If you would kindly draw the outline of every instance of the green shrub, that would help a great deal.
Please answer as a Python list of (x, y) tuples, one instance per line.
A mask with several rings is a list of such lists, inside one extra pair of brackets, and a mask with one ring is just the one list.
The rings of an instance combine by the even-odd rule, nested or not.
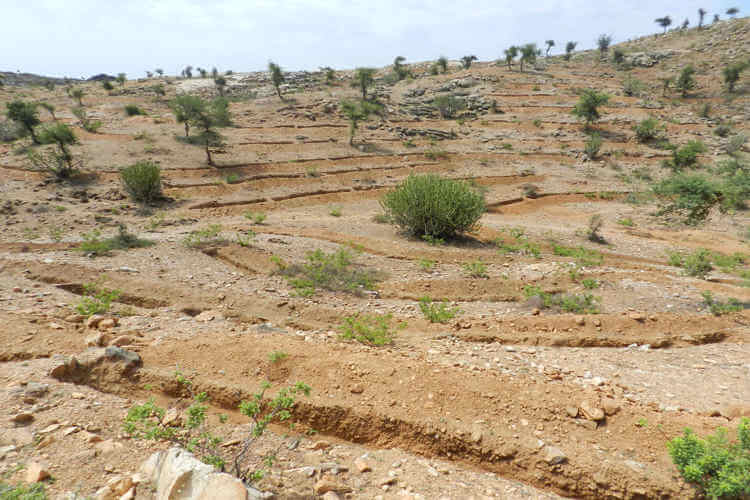
[(552, 294), (545, 292), (538, 286), (525, 286), (524, 293), (527, 298), (536, 296), (541, 299), (543, 308), (555, 308), (565, 312), (570, 312), (580, 314), (598, 314), (600, 311), (598, 304), (601, 299), (588, 293), (578, 295), (572, 294)]
[(641, 96), (645, 86), (641, 81), (629, 75), (623, 82), (623, 93), (627, 96), (637, 97)]
[(139, 238), (128, 231), (125, 225), (120, 224), (118, 228), (118, 234), (113, 237), (102, 239), (100, 230), (96, 229), (82, 235), (82, 240), (77, 249), (93, 257), (108, 255), (113, 250), (125, 250), (133, 248), (142, 248), (154, 245), (152, 241)]
[(308, 254), (306, 262), (299, 264), (287, 264), (280, 259), (274, 259), (277, 266), (277, 272), (287, 278), (289, 282), (299, 295), (308, 297), (313, 295), (317, 290), (321, 289), (359, 294), (366, 290), (371, 290), (379, 277), (378, 273), (372, 270), (363, 268), (354, 263), (352, 252), (344, 248), (340, 248), (337, 252), (327, 254), (318, 249)]
[(720, 124), (715, 128), (714, 133), (716, 135), (720, 137), (726, 137), (731, 133), (732, 129), (732, 127), (728, 124)]
[(681, 72), (674, 86), (681, 92), (683, 97), (687, 97), (689, 91), (695, 88), (696, 84), (695, 80), (694, 75), (696, 71), (692, 65), (687, 65)]
[(463, 265), (464, 270), (469, 277), (476, 278), (486, 278), (488, 277), (486, 264), (480, 260), (476, 260)]
[(129, 104), (124, 107), (124, 109), (127, 116), (145, 115), (146, 113), (140, 108), (137, 105), (133, 104)]
[(47, 500), (47, 495), (45, 491), (45, 487), (43, 483), (24, 484), (12, 485), (0, 482), (0, 498), (4, 500)]
[(593, 133), (586, 142), (584, 146), (584, 151), (588, 158), (593, 159), (596, 157), (603, 143), (603, 141), (598, 133)]
[(686, 275), (705, 279), (708, 274), (713, 268), (711, 261), (711, 252), (705, 249), (700, 249), (690, 254), (670, 253), (668, 261), (670, 265), (683, 268)]
[(452, 119), (458, 111), (465, 109), (466, 105), (465, 101), (451, 95), (449, 96), (439, 96), (434, 99), (432, 104), (438, 111), (441, 117), (445, 119)]
[(83, 129), (91, 133), (96, 133), (102, 125), (102, 122), (97, 120), (91, 120), (88, 115), (84, 107), (76, 107), (72, 109), (72, 113), (78, 118)]
[(82, 298), (75, 308), (78, 313), (87, 317), (97, 314), (103, 314), (108, 312), (112, 302), (117, 300), (121, 296), (122, 292), (116, 289), (110, 290), (104, 288), (98, 283), (89, 283), (84, 285)]
[(256, 224), (263, 224), (267, 217), (265, 213), (261, 212), (255, 212), (249, 211), (244, 213), (244, 218), (251, 220)]
[(426, 296), (419, 299), (419, 307), (424, 316), (432, 323), (446, 323), (452, 319), (460, 313), (459, 307), (450, 308), (447, 302), (434, 302), (430, 297)]
[(672, 169), (677, 171), (683, 168), (692, 166), (696, 163), (698, 154), (706, 152), (707, 148), (703, 142), (694, 140), (689, 142), (681, 148), (673, 150), (673, 157), (670, 166)]
[(660, 138), (665, 129), (656, 118), (650, 117), (642, 121), (635, 126), (634, 129), (638, 142), (644, 143), (656, 140)]
[(420, 259), (419, 264), (420, 267), (423, 271), (428, 272), (432, 272), (435, 266), (435, 261), (427, 259)]
[(222, 226), (217, 224), (212, 224), (205, 228), (204, 229), (190, 232), (183, 240), (184, 245), (189, 248), (198, 248), (209, 245), (223, 244), (226, 240), (221, 236)]
[(426, 236), (445, 239), (454, 237), (459, 233), (477, 230), (479, 221), (486, 208), (485, 201), (483, 193), (464, 181), (445, 179), (433, 174), (411, 175), (398, 187), (384, 196), (380, 202), (384, 212), (397, 226), (411, 234), (419, 237)]
[(592, 89), (586, 89), (580, 94), (578, 103), (577, 103), (572, 111), (573, 115), (585, 121), (587, 127), (591, 124), (598, 120), (601, 116), (598, 107), (605, 105), (609, 101), (610, 97), (608, 94), (598, 92)]
[(697, 437), (691, 429), (686, 428), (683, 435), (670, 440), (667, 445), (670, 456), (685, 481), (695, 484), (706, 497), (713, 499), (734, 499), (741, 500), (750, 496), (750, 419), (742, 418), (738, 426), (736, 442), (730, 442), (726, 429), (720, 427), (715, 434), (704, 438)]
[(738, 299), (730, 298), (725, 302), (715, 299), (710, 291), (705, 291), (701, 294), (704, 299), (704, 305), (709, 308), (711, 313), (716, 316), (720, 316), (727, 313), (736, 312), (743, 310), (743, 305)]
[(581, 283), (584, 287), (585, 289), (590, 290), (596, 289), (599, 288), (600, 284), (599, 282), (593, 279), (589, 278), (584, 278)]
[(25, 129), (30, 135), (35, 145), (41, 143), (35, 132), (35, 127), (41, 123), (37, 110), (37, 103), (26, 102), (19, 100), (15, 100), (6, 104), (6, 114), (7, 118)]
[(159, 165), (149, 161), (140, 161), (132, 165), (124, 168), (120, 172), (120, 177), (124, 187), (134, 200), (140, 202), (149, 203), (157, 199), (161, 196), (161, 171)]
[(362, 343), (375, 346), (381, 346), (393, 343), (393, 341), (398, 329), (405, 328), (404, 324), (392, 326), (392, 314), (359, 314), (357, 315), (345, 317), (340, 329), (341, 333), (341, 338), (349, 340), (356, 340)]

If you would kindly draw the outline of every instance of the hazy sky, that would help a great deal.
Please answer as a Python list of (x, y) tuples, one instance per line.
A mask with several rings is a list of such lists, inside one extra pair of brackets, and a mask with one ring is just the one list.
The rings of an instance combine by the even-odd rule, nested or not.
[(0, 37), (0, 70), (29, 72), (54, 76), (87, 77), (97, 73), (125, 72), (131, 77), (144, 76), (146, 69), (163, 68), (167, 74), (178, 74), (185, 65), (244, 71), (264, 69), (269, 59), (277, 62), (285, 69), (314, 69), (327, 65), (342, 69), (358, 66), (386, 66), (399, 54), (411, 61), (434, 59), (443, 54), (453, 59), (472, 53), (482, 60), (496, 59), (508, 45), (555, 39), (557, 44), (552, 53), (562, 51), (567, 40), (579, 41), (579, 48), (591, 48), (600, 32), (612, 34), (615, 42), (660, 30), (653, 20), (669, 14), (677, 25), (687, 17), (696, 26), (699, 6), (709, 11), (706, 21), (734, 6), (740, 8), (740, 15), (750, 15), (750, 0), (626, 0), (614, 1), (578, 0), (536, 0), (527, 2), (495, 0), (461, 0), (445, 1), (407, 0), (0, 0), (0, 17), (4, 26)]

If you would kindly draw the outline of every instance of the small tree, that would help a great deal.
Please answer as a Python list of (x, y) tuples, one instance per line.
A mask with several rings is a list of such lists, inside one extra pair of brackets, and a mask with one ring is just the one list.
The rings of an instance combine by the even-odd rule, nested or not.
[(123, 87), (126, 81), (126, 73), (119, 73), (116, 78), (116, 81)]
[(195, 137), (195, 142), (204, 146), (207, 159), (207, 164), (213, 166), (212, 148), (224, 146), (223, 137), (216, 129), (217, 127), (224, 126), (227, 120), (228, 111), (221, 100), (212, 102), (209, 106), (204, 103), (191, 120), (194, 126), (199, 130), (199, 134)]
[(199, 97), (190, 95), (182, 95), (177, 97), (170, 103), (170, 107), (176, 119), (177, 123), (183, 123), (185, 128), (185, 137), (189, 137), (190, 125), (195, 119), (205, 108), (205, 103)]
[(537, 47), (535, 43), (530, 43), (524, 45), (520, 47), (520, 68), (521, 72), (523, 72), (524, 63), (530, 64), (534, 64), (536, 60), (537, 52)]
[(586, 89), (580, 96), (578, 102), (572, 111), (572, 114), (580, 119), (584, 120), (587, 128), (601, 117), (598, 107), (604, 105), (609, 101), (610, 97), (608, 94), (598, 92), (592, 89)]
[(222, 76), (217, 76), (214, 80), (217, 90), (220, 96), (224, 97), (225, 86), (226, 88), (227, 83), (226, 79)]
[(664, 28), (664, 33), (665, 35), (667, 29), (672, 23), (670, 16), (666, 16), (659, 18), (655, 19), (655, 22)]
[(545, 57), (549, 57), (549, 52), (552, 47), (555, 46), (555, 41), (550, 39), (545, 41), (546, 47)]
[(688, 18), (686, 18), (683, 22), (681, 28), (681, 30), (686, 30), (689, 26), (690, 23)]
[(433, 104), (438, 110), (442, 118), (449, 119), (454, 117), (455, 113), (465, 107), (465, 102), (451, 95), (452, 96), (438, 96), (433, 100)]
[(443, 74), (447, 73), (448, 65), (448, 59), (444, 56), (440, 56), (437, 60), (436, 62), (437, 66), (441, 69)]
[(360, 67), (355, 69), (352, 85), (355, 88), (359, 88), (362, 93), (362, 99), (367, 101), (367, 88), (374, 83), (374, 76), (376, 72), (375, 68)]
[(468, 69), (471, 67), (472, 63), (478, 59), (477, 56), (473, 55), (466, 55), (461, 58), (462, 65), (464, 69)]
[(681, 72), (676, 82), (675, 87), (681, 92), (683, 97), (687, 97), (689, 91), (695, 88), (696, 82), (694, 76), (696, 69), (691, 65), (687, 65)]
[(191, 65), (187, 65), (182, 71), (182, 76), (188, 79), (192, 78), (193, 74), (192, 73), (193, 68)]
[(358, 102), (344, 101), (341, 102), (341, 112), (350, 121), (350, 133), (349, 144), (353, 145), (354, 137), (359, 125), (359, 122), (367, 119), (369, 115), (380, 111), (381, 107), (376, 104), (363, 100)]
[(609, 49), (612, 40), (612, 36), (607, 34), (603, 34), (598, 37), (597, 41), (597, 45), (601, 55), (603, 58), (607, 53)]
[(151, 79), (153, 76), (153, 72), (149, 70), (146, 70), (145, 74), (146, 72), (147, 79)]
[(723, 75), (724, 81), (727, 86), (729, 92), (733, 92), (736, 84), (740, 77), (742, 71), (743, 71), (747, 68), (747, 64), (741, 63), (736, 64), (723, 68)]
[(110, 81), (108, 80), (102, 80), (102, 82), (101, 84), (103, 89), (108, 92), (113, 90), (114, 88)]
[(701, 29), (703, 24), (704, 18), (707, 13), (707, 12), (705, 9), (701, 8), (698, 9), (699, 19), (699, 23), (698, 28)]
[(41, 123), (37, 110), (37, 104), (29, 102), (25, 102), (20, 100), (15, 100), (9, 103), (6, 103), (6, 114), (7, 118), (21, 125), (30, 134), (34, 144), (41, 144), (33, 128)]
[(512, 64), (513, 60), (517, 57), (518, 53), (518, 47), (512, 46), (504, 50), (505, 60), (509, 70), (512, 69)]
[(320, 68), (321, 72), (323, 72), (325, 76), (325, 81), (327, 85), (331, 85), (335, 82), (336, 76), (335, 70), (333, 68), (326, 66), (327, 67), (322, 67)]
[(133, 199), (138, 202), (149, 203), (153, 201), (161, 196), (161, 176), (160, 167), (155, 163), (148, 161), (141, 161), (124, 168), (120, 172), (120, 178), (125, 188)]
[(163, 76), (164, 72), (164, 70), (160, 68), (156, 68), (158, 69), (155, 69), (155, 73), (157, 73), (160, 77)]
[(68, 148), (69, 145), (77, 144), (77, 140), (71, 128), (63, 122), (57, 122), (42, 129), (39, 135), (40, 141), (45, 144), (55, 144), (57, 147), (57, 151), (48, 153), (49, 154), (29, 152), (29, 158), (34, 165), (44, 168), (52, 172), (59, 178), (68, 178), (75, 171), (76, 167), (71, 153)]
[(268, 65), (268, 68), (273, 86), (276, 90), (277, 94), (282, 101), (283, 99), (280, 88), (281, 84), (285, 82), (285, 78), (282, 70), (280, 66), (275, 63), (271, 61)]
[(408, 75), (408, 71), (403, 64), (406, 60), (406, 58), (402, 56), (397, 56), (394, 60), (393, 65), (393, 69), (394, 73), (399, 81), (405, 79)]
[(202, 78), (207, 78), (208, 74), (208, 72), (206, 69), (199, 67), (197, 68), (196, 68)]
[(85, 94), (84, 90), (81, 88), (75, 88), (71, 90), (70, 91), (70, 97), (71, 97), (76, 100), (79, 106), (82, 107), (83, 105), (82, 99)]
[(568, 61), (570, 60), (571, 56), (577, 45), (577, 42), (569, 41), (566, 45), (565, 50), (565, 54), (564, 58), (567, 62)]
[(211, 74), (212, 78), (216, 79), (219, 75), (218, 69), (215, 67), (213, 67), (211, 71)]
[(720, 21), (720, 17), (719, 14), (715, 14), (713, 18), (713, 23), (716, 23)]
[(734, 18), (735, 15), (739, 13), (739, 9), (736, 7), (731, 7), (733, 8), (729, 8), (726, 12), (726, 14)]

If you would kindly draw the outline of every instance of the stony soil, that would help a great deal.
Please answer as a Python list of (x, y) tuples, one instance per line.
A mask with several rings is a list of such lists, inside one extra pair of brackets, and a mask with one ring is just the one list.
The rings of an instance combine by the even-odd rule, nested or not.
[[(17, 144), (0, 144), (0, 471), (9, 482), (24, 480), (23, 465), (44, 461), (53, 477), (48, 492), (91, 495), (114, 474), (132, 473), (149, 454), (169, 444), (128, 439), (120, 426), (129, 406), (153, 397), (165, 407), (186, 407), (174, 384), (177, 369), (211, 397), (210, 421), (230, 457), (248, 425), (236, 407), (267, 379), (277, 388), (301, 380), (314, 389), (294, 410), (294, 432), (277, 425), (256, 451), (279, 450), (277, 463), (257, 486), (282, 498), (313, 498), (319, 481), (333, 482), (341, 498), (691, 498), (696, 492), (680, 480), (664, 444), (688, 425), (702, 434), (750, 414), (750, 289), (737, 274), (714, 270), (705, 280), (689, 277), (667, 263), (668, 252), (706, 248), (715, 252), (748, 254), (749, 213), (712, 214), (705, 225), (687, 228), (676, 218), (655, 217), (656, 200), (630, 204), (628, 194), (648, 190), (644, 172), (657, 179), (666, 173), (658, 166), (667, 153), (635, 142), (631, 126), (651, 114), (664, 121), (673, 144), (701, 138), (709, 147), (701, 162), (721, 160), (724, 141), (712, 133), (718, 122), (731, 119), (736, 131), (748, 131), (747, 82), (740, 83), (737, 97), (725, 100), (718, 75), (724, 64), (748, 57), (750, 22), (741, 18), (698, 31), (635, 40), (621, 46), (628, 52), (667, 51), (670, 55), (654, 66), (623, 71), (587, 52), (567, 62), (555, 57), (524, 73), (489, 63), (376, 88), (389, 113), (362, 126), (355, 149), (348, 145), (348, 125), (331, 107), (356, 93), (345, 81), (330, 87), (297, 74), (281, 103), (265, 82), (238, 74), (230, 83), (231, 92), (255, 91), (231, 104), (234, 126), (223, 130), (227, 144), (209, 168), (201, 149), (174, 140), (181, 133), (165, 102), (188, 84), (193, 92), (213, 93), (208, 82), (167, 80), (168, 97), (159, 101), (147, 90), (155, 81), (130, 81), (112, 96), (93, 83), (86, 84), (85, 108), (105, 125), (95, 135), (76, 128), (81, 143), (73, 152), (85, 159), (85, 175), (61, 183), (30, 169)], [(485, 188), (489, 209), (478, 232), (460, 241), (438, 246), (408, 238), (389, 225), (375, 222), (380, 196), (410, 174), (427, 172), (474, 180)], [(356, 295), (323, 291), (301, 298), (277, 270), (272, 255), (294, 264), (317, 248), (329, 253), (343, 246), (357, 248), (356, 263), (378, 270), (384, 276), (374, 292)], [(143, 366), (127, 373), (101, 366), (72, 381), (48, 376), (61, 357), (80, 354), (96, 334), (142, 356)], [(582, 151), (586, 136), (570, 114), (577, 87), (594, 87), (614, 94), (598, 126), (605, 141), (599, 160), (588, 161)], [(118, 168), (144, 158), (160, 162), (168, 200), (145, 210), (127, 199), (119, 183)], [(342, 317), (362, 313), (389, 313), (407, 324), (390, 346), (370, 347), (338, 337)], [(580, 315), (545, 309), (524, 297), (523, 287), (534, 284), (550, 292), (584, 293), (583, 278), (596, 280), (601, 313)], [(119, 324), (101, 333), (71, 316), (86, 283), (123, 291), (110, 312)], [(77, 250), (83, 234), (98, 228), (106, 237), (116, 233), (119, 222), (156, 245), (94, 257)], [(443, 89), (466, 93), (476, 101), (476, 118), (460, 122), (424, 115), (423, 102)], [(59, 119), (76, 126), (64, 89), (0, 88), (0, 102), (25, 97), (53, 102)], [(687, 99), (662, 95), (660, 76), (677, 72), (687, 61), (698, 65), (698, 89)], [(430, 324), (421, 314), (416, 300), (425, 295), (454, 303), (462, 313), (448, 324)], [(604, 258), (571, 276), (574, 259), (553, 254), (552, 242), (598, 251)], [(523, 228), (527, 240), (539, 244), (540, 256), (498, 253), (496, 238), (511, 243), (510, 228)], [(718, 316), (709, 314), (700, 295), (705, 291), (744, 302), (744, 311)], [(192, 249), (182, 244), (189, 232), (220, 224), (223, 240)], [(592, 243), (582, 234), (594, 213), (602, 216), (604, 244)], [(647, 83), (644, 97), (624, 97), (621, 82), (629, 74)], [(487, 264), (487, 278), (469, 278), (463, 265), (478, 259)], [(407, 145), (406, 130), (434, 130), (456, 138), (434, 141), (417, 133)], [(140, 105), (148, 116), (124, 117), (124, 104)], [(538, 186), (538, 197), (523, 197), (525, 183)], [(246, 247), (237, 238), (249, 229), (256, 234)], [(698, 106), (713, 103), (709, 118), (699, 117)], [(244, 216), (247, 212), (267, 214), (262, 224)], [(372, 470), (362, 473), (354, 462), (362, 456)], [(288, 354), (279, 364), (268, 360), (275, 350)], [(419, 266), (426, 258), (436, 263), (430, 271)], [(495, 99), (497, 113), (484, 108)]]

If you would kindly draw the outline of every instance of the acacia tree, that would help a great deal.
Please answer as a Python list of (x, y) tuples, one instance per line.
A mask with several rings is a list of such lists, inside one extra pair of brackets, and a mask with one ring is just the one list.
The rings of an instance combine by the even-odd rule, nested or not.
[(610, 97), (608, 94), (602, 92), (598, 92), (592, 89), (588, 89), (583, 91), (579, 98), (578, 102), (572, 110), (572, 114), (578, 118), (585, 120), (585, 128), (588, 129), (592, 123), (598, 120), (601, 116), (598, 107), (604, 105), (609, 101)]
[(698, 9), (699, 19), (699, 23), (698, 28), (701, 29), (703, 24), (704, 18), (707, 13), (707, 12), (705, 9), (701, 8)]
[(513, 69), (512, 68), (512, 64), (513, 60), (517, 57), (518, 53), (518, 47), (512, 46), (504, 50), (505, 60), (509, 70)]
[(74, 100), (75, 98), (78, 104), (80, 108), (83, 106), (82, 99), (85, 94), (82, 88), (75, 88), (71, 90), (70, 90), (69, 94)]
[(546, 51), (545, 53), (545, 57), (549, 57), (549, 52), (552, 47), (555, 46), (555, 41), (550, 39), (551, 40), (546, 40), (545, 44), (547, 45)]
[(218, 92), (220, 96), (224, 97), (225, 86), (226, 88), (227, 83), (226, 79), (222, 76), (217, 76), (214, 80)]
[(190, 125), (194, 122), (196, 118), (205, 109), (205, 103), (199, 97), (190, 95), (182, 95), (176, 97), (170, 104), (170, 108), (175, 116), (177, 123), (183, 123), (185, 128), (185, 137), (189, 137)]
[(192, 73), (193, 68), (191, 65), (187, 65), (182, 71), (182, 76), (188, 79), (192, 78), (193, 74)]
[(118, 73), (116, 80), (123, 87), (126, 81), (126, 73)]
[(604, 57), (607, 53), (609, 49), (612, 40), (612, 36), (607, 34), (603, 34), (598, 37), (597, 41), (597, 45), (600, 51), (601, 56)]
[(9, 103), (6, 103), (6, 114), (7, 118), (21, 125), (24, 129), (28, 131), (34, 144), (41, 144), (35, 133), (34, 127), (41, 123), (37, 110), (37, 104), (29, 102), (25, 102), (20, 100), (15, 100)]
[(156, 68), (158, 69), (155, 69), (155, 73), (157, 73), (160, 77), (163, 76), (164, 72), (164, 70), (160, 68)]
[(738, 12), (739, 14), (739, 9), (736, 7), (731, 7), (733, 8), (729, 8), (726, 12), (726, 14), (732, 17), (734, 17)]
[(398, 56), (394, 59), (393, 66), (394, 73), (399, 81), (404, 79), (408, 75), (408, 71), (403, 64), (406, 60), (406, 58), (402, 56)]
[(536, 57), (538, 53), (537, 47), (535, 43), (529, 43), (520, 47), (520, 55), (521, 53), (520, 62), (520, 69), (522, 73), (524, 64), (525, 63), (532, 64), (536, 61)]
[(365, 102), (367, 99), (367, 88), (374, 83), (374, 76), (376, 72), (375, 68), (360, 67), (355, 69), (353, 78), (352, 87), (359, 88), (362, 93), (362, 98)]
[(715, 14), (713, 19), (713, 23), (715, 23), (719, 22), (720, 18), (719, 14)]
[(466, 55), (461, 58), (461, 61), (464, 69), (468, 69), (471, 67), (472, 63), (478, 59), (477, 56), (473, 55)]
[(448, 59), (444, 56), (440, 56), (437, 60), (436, 62), (437, 66), (441, 69), (443, 74), (447, 73), (448, 65)]
[(350, 121), (350, 133), (349, 144), (353, 146), (354, 137), (359, 126), (359, 122), (367, 119), (371, 113), (375, 113), (381, 110), (381, 105), (363, 100), (358, 102), (344, 101), (341, 102), (341, 112)]
[(737, 81), (738, 81), (742, 72), (747, 68), (748, 64), (746, 63), (740, 63), (736, 64), (723, 68), (723, 75), (724, 81), (727, 86), (729, 92), (733, 92)]
[(572, 53), (575, 49), (577, 45), (577, 42), (570, 41), (566, 43), (565, 52), (564, 60), (569, 61), (571, 57)]
[(203, 145), (206, 155), (208, 165), (214, 166), (211, 148), (220, 147), (224, 145), (223, 136), (215, 129), (222, 125), (223, 117), (216, 113), (218, 110), (216, 106), (209, 106), (203, 105), (201, 110), (196, 114), (192, 120), (194, 126), (200, 131), (196, 138), (196, 143)]
[(696, 82), (693, 75), (695, 74), (696, 70), (692, 65), (687, 65), (681, 72), (675, 84), (676, 88), (681, 91), (683, 97), (687, 97), (689, 91), (695, 88)]
[(666, 16), (659, 18), (655, 19), (655, 22), (664, 28), (664, 34), (666, 34), (666, 31), (668, 27), (672, 24), (672, 21), (670, 16)]
[(688, 18), (686, 18), (683, 23), (681, 27), (682, 30), (686, 30), (689, 26), (690, 23)]
[(282, 101), (283, 99), (280, 88), (281, 84), (285, 82), (285, 78), (282, 70), (280, 66), (274, 62), (270, 61), (268, 67), (272, 83), (276, 90), (278, 96)]
[(76, 170), (76, 164), (68, 147), (70, 145), (77, 144), (77, 139), (69, 126), (61, 122), (57, 122), (46, 127), (39, 133), (41, 142), (47, 144), (55, 144), (58, 150), (45, 153), (29, 152), (29, 160), (35, 165), (46, 169), (52, 172), (59, 178), (67, 178)]
[(51, 116), (55, 122), (57, 119), (55, 113), (55, 106), (50, 103), (46, 102), (43, 101), (38, 103), (40, 107), (44, 108)]

